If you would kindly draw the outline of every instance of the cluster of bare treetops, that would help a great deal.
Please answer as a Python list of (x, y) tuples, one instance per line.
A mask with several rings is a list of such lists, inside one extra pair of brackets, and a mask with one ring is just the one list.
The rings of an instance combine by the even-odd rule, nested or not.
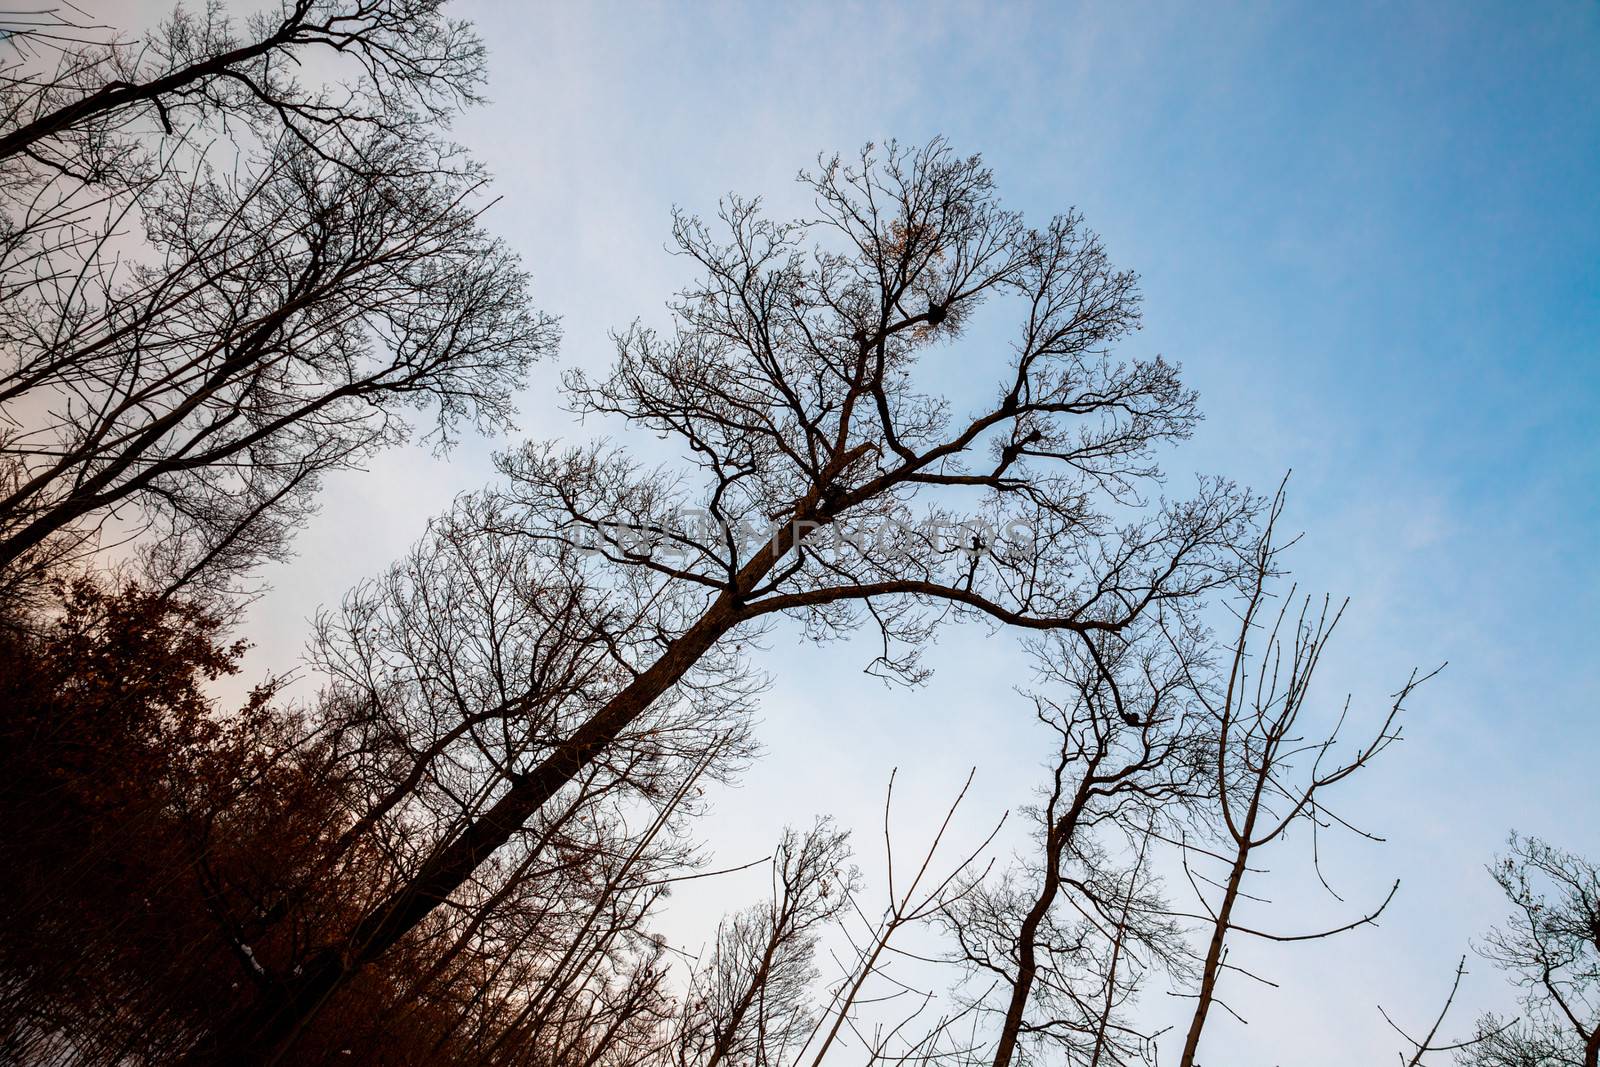
[[(1376, 919), (1381, 898), (1323, 930), (1279, 930), (1251, 888), (1288, 839), (1349, 828), (1332, 807), (1343, 784), (1398, 739), (1411, 677), (1387, 707), (1317, 720), (1312, 681), (1340, 608), (1283, 586), (1276, 498), (1205, 479), (1186, 500), (1163, 497), (1154, 455), (1192, 432), (1198, 408), (1172, 364), (1118, 353), (1139, 319), (1136, 286), (1074, 213), (1031, 224), (999, 204), (987, 169), (940, 143), (827, 159), (802, 177), (815, 210), (785, 223), (734, 197), (709, 220), (680, 214), (670, 232), (698, 279), (671, 303), (668, 330), (623, 329), (609, 374), (564, 378), (564, 405), (651, 431), (677, 448), (666, 466), (605, 444), (505, 450), (492, 486), (463, 494), (402, 559), (319, 614), (306, 666), (315, 694), (293, 698), (268, 679), (239, 707), (220, 703), (215, 680), (239, 670), (238, 622), (257, 567), (284, 558), (322, 479), (420, 431), (444, 448), (462, 428), (509, 429), (513, 391), (558, 339), (554, 320), (531, 308), (519, 262), (482, 224), (484, 175), (446, 133), (483, 80), (483, 46), (435, 0), (285, 0), (247, 19), (192, 7), (137, 40), (47, 13), (9, 16), (0, 101), (0, 952), (0, 1057), (14, 1064), (337, 1063), (699, 1067), (841, 1063), (1227, 1064), (1234, 1057), (1206, 1028), (1255, 977), (1228, 959), (1239, 939), (1325, 937)], [(725, 920), (698, 952), (669, 947), (653, 930), (663, 897), (704, 867), (692, 830), (710, 784), (750, 772), (761, 638), (821, 641), (864, 630), (876, 673), (915, 684), (929, 639), (954, 623), (1018, 634), (1038, 667), (1034, 681), (972, 714), (1033, 716), (1049, 741), (1022, 849), (1006, 857), (986, 843), (891, 849), (887, 885), (866, 885), (836, 824), (806, 814), (773, 845), (770, 893)], [(1453, 1032), (1450, 1019), (1394, 1021), (1402, 1063), (1593, 1067), (1600, 1052), (1600, 883), (1594, 866), (1539, 841), (1516, 838), (1493, 866), (1512, 916), (1478, 946), (1521, 986), (1521, 1011)], [(695, 536), (661, 522), (651, 543), (605, 539), (688, 506), (716, 517)], [(946, 545), (924, 520), (978, 516), (1004, 537)], [(892, 545), (829, 540), (829, 529), (877, 520), (899, 531)], [(956, 354), (983, 387), (945, 396), (936, 364)], [(761, 544), (714, 535), (755, 521), (779, 531)], [(898, 977), (913, 943), (927, 989)]]

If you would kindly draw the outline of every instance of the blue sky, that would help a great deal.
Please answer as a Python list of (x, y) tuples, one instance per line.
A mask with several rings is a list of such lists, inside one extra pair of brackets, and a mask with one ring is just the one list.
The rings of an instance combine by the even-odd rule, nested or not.
[[(1076, 205), (1116, 260), (1142, 273), (1147, 326), (1127, 347), (1181, 361), (1208, 417), (1196, 439), (1165, 459), (1176, 488), (1200, 470), (1268, 488), (1293, 467), (1290, 521), (1308, 535), (1292, 558), (1304, 586), (1354, 598), (1324, 689), (1374, 706), (1415, 665), (1451, 665), (1418, 699), (1406, 742), (1350, 794), (1350, 809), (1390, 841), (1337, 856), (1353, 907), (1400, 876), (1406, 884), (1383, 929), (1259, 959), (1284, 988), (1239, 994), (1248, 1028), (1220, 1019), (1208, 1041), (1234, 1065), (1353, 1063), (1393, 1052), (1374, 1003), (1415, 1021), (1434, 1011), (1457, 955), (1500, 914), (1482, 866), (1512, 826), (1600, 857), (1600, 671), (1592, 648), (1600, 628), (1600, 444), (1600, 5), (1580, 3), (1477, 4), (690, 6), (467, 4), (491, 48), (490, 104), (462, 121), (457, 134), (498, 176), (491, 222), (528, 260), (540, 305), (566, 319), (562, 357), (539, 371), (522, 404), (524, 436), (582, 438), (553, 397), (558, 366), (602, 366), (611, 354), (605, 331), (639, 316), (656, 321), (684, 266), (662, 252), (671, 205), (707, 211), (726, 190), (765, 194), (775, 215), (805, 207), (790, 179), (820, 152), (851, 151), (867, 140), (948, 138), (959, 151), (984, 153), (1008, 203), (1039, 219)], [(778, 680), (762, 711), (767, 758), (722, 802), (707, 831), (724, 861), (753, 859), (782, 825), (828, 810), (871, 835), (887, 770), (898, 762), (908, 796), (940, 797), (978, 763), (973, 827), (1024, 796), (1042, 755), (1014, 697), (1017, 662), (996, 644), (949, 634), (930, 687), (913, 694), (879, 689), (856, 673), (871, 653), (847, 647), (807, 651), (780, 633), (769, 660)], [(485, 482), (490, 442), (472, 442), (446, 461), (400, 452), (331, 485), (326, 506), (254, 615), (258, 664), (281, 667), (296, 654), (311, 610), (400, 551), (453, 493)], [(1290, 879), (1270, 919), (1281, 927), (1352, 914)], [(682, 933), (754, 887), (747, 881), (683, 902)], [(1497, 978), (1481, 963), (1467, 982), (1469, 1008), (1504, 996)]]

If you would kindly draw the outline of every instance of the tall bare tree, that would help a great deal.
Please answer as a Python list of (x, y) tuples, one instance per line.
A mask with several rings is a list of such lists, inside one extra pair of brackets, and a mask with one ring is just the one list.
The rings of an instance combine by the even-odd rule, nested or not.
[[(320, 617), (312, 661), (327, 683), (318, 701), (319, 729), (332, 749), (350, 817), (331, 842), (315, 874), (360, 885), (360, 907), (369, 908), (411, 881), (560, 737), (629, 676), (630, 650), (650, 642), (656, 605), (616, 589), (598, 592), (585, 584), (575, 556), (536, 541), (498, 536), (494, 499), (468, 495), (403, 559)], [(748, 755), (743, 712), (753, 689), (736, 658), (712, 655), (513, 835), (441, 909), (411, 931), (405, 944), (429, 960), (411, 994), (424, 1003), (455, 976), (496, 954), (502, 961), (460, 1013), (460, 1027), (483, 1029), (495, 1056), (537, 1047), (543, 1056), (592, 1036), (589, 1020), (572, 1006), (606, 993), (611, 978), (650, 976), (651, 989), (620, 986), (643, 997), (635, 1009), (656, 1011), (664, 994), (643, 925), (664, 887), (698, 862), (682, 831), (705, 779), (724, 776)], [(312, 959), (297, 953), (264, 963), (261, 1000), (282, 996)], [(314, 952), (333, 943), (346, 952), (351, 926), (327, 925), (314, 915), (297, 942)], [(293, 892), (267, 909), (266, 925), (297, 919)], [(205, 1045), (196, 1057), (223, 1054)]]
[[(1207, 790), (1202, 761), (1211, 726), (1187, 690), (1201, 651), (1196, 643), (1160, 641), (1164, 628), (1153, 616), (1137, 629), (1081, 647), (1058, 638), (1041, 647), (1043, 680), (1054, 690), (1031, 697), (1037, 718), (1054, 734), (1057, 750), (1042, 802), (1032, 811), (1037, 845), (1022, 865), (996, 883), (976, 885), (945, 912), (961, 960), (984, 992), (982, 1006), (999, 1020), (989, 1061), (996, 1067), (1042, 1059), (1104, 1065), (1139, 1062), (1150, 1041), (1122, 1015), (1149, 969), (1183, 972), (1185, 956), (1181, 929), (1148, 870), (1155, 825), (1182, 828)], [(1120, 858), (1126, 853), (1138, 858), (1129, 866)]]
[(1280, 942), (1303, 941), (1331, 936), (1375, 921), (1398, 890), (1398, 881), (1373, 912), (1336, 928), (1308, 934), (1281, 935), (1244, 924), (1236, 913), (1249, 875), (1259, 872), (1260, 853), (1285, 837), (1293, 826), (1304, 826), (1314, 834), (1333, 825), (1363, 833), (1329, 810), (1327, 793), (1369, 764), (1401, 735), (1398, 720), (1408, 697), (1425, 679), (1414, 672), (1398, 692), (1371, 738), (1341, 755), (1337, 748), (1348, 705), (1322, 740), (1307, 740), (1301, 732), (1316, 669), (1342, 612), (1306, 598), (1293, 616), (1293, 590), (1264, 631), (1264, 650), (1253, 652), (1269, 604), (1278, 551), (1272, 537), (1285, 500), (1281, 488), (1272, 506), (1243, 584), (1238, 631), (1226, 658), (1220, 686), (1200, 682), (1192, 688), (1218, 725), (1212, 768), (1222, 843), (1221, 852), (1211, 854), (1224, 868), (1220, 880), (1207, 880), (1220, 891), (1213, 903), (1195, 886), (1208, 914), (1209, 939), (1200, 967), (1196, 1001), (1180, 1057), (1181, 1067), (1193, 1067), (1225, 969), (1240, 969), (1226, 961), (1231, 935), (1240, 934)]
[[(637, 325), (619, 335), (616, 369), (600, 382), (571, 375), (567, 394), (581, 411), (618, 416), (679, 442), (685, 465), (652, 473), (625, 453), (596, 446), (565, 452), (535, 445), (504, 457), (495, 532), (587, 555), (586, 581), (655, 605), (648, 638), (622, 652), (630, 673), (569, 731), (548, 740), (536, 762), (507, 776), (496, 798), (301, 975), (288, 995), (240, 1024), (238, 1054), (271, 1056), (348, 975), (386, 951), (460, 889), (536, 813), (612, 749), (645, 714), (712, 657), (728, 655), (782, 614), (798, 617), (815, 637), (842, 633), (869, 617), (882, 633), (881, 668), (915, 677), (915, 651), (941, 618), (969, 618), (1088, 637), (1122, 631), (1153, 606), (1193, 597), (1226, 582), (1254, 502), (1225, 483), (1205, 482), (1194, 500), (1141, 508), (1140, 489), (1155, 477), (1152, 449), (1190, 433), (1195, 401), (1163, 360), (1117, 360), (1108, 350), (1137, 324), (1134, 278), (1111, 268), (1097, 239), (1071, 214), (1034, 230), (998, 204), (988, 170), (938, 143), (865, 152), (854, 165), (831, 159), (805, 181), (816, 197), (816, 220), (776, 224), (738, 198), (723, 206), (724, 240), (695, 218), (679, 217), (674, 232), (680, 250), (700, 265), (704, 279), (673, 304), (675, 330), (666, 336)], [(1022, 318), (1017, 338), (990, 357), (998, 382), (990, 397), (941, 398), (918, 372), (919, 358), (959, 341), (980, 304), (1008, 296)], [(940, 535), (963, 503), (989, 530)]]
[(532, 359), (554, 346), (555, 324), (527, 306), (525, 277), (511, 254), (479, 226), (486, 176), (441, 134), (453, 113), (476, 98), (484, 51), (466, 24), (443, 17), (438, 0), (286, 0), (238, 29), (219, 4), (175, 15), (143, 39), (66, 46), (53, 64), (22, 52), (0, 72), (0, 502), (0, 572), (13, 584), (54, 561), (104, 544), (107, 523), (116, 538), (139, 536), (157, 576), (174, 587), (225, 588), (264, 559), (281, 558), (324, 473), (350, 466), (410, 433), (409, 408), (432, 408), (434, 440), (445, 445), (463, 419), (489, 429), (508, 425), (511, 393)]

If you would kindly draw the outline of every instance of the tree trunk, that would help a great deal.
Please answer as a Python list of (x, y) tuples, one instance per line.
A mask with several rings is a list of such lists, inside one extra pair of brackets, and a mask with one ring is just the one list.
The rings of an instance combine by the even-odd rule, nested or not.
[(1202, 972), (1202, 981), (1195, 1010), (1178, 1067), (1193, 1067), (1200, 1039), (1221, 973), (1222, 958), (1233, 909), (1239, 896), (1252, 847), (1251, 837), (1254, 832), (1265, 782), (1265, 771), (1258, 777), (1245, 822), (1236, 840), (1238, 844), (1235, 860), (1231, 868), (1222, 901), (1218, 909)]
[[(420, 871), (381, 905), (368, 913), (342, 945), (323, 948), (298, 976), (287, 981), (218, 1038), (211, 1048), (195, 1050), (191, 1064), (275, 1064), (282, 1058), (333, 993), (359, 969), (378, 958), (459, 888), (476, 868), (515, 834), (527, 819), (594, 760), (631, 723), (684, 676), (721, 637), (743, 621), (740, 602), (811, 529), (831, 522), (832, 516), (818, 510), (819, 488), (814, 487), (796, 506), (794, 520), (783, 528), (738, 572), (732, 587), (719, 595), (691, 627), (667, 646), (666, 652), (530, 772), (515, 778), (505, 795), (423, 865)], [(841, 455), (822, 477), (828, 481), (861, 452), (859, 447)]]

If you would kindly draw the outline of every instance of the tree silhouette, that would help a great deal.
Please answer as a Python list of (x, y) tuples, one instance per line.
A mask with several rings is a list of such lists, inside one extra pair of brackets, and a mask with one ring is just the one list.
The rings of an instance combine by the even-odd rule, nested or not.
[(1600, 906), (1600, 871), (1593, 863), (1537, 839), (1511, 835), (1506, 854), (1488, 868), (1513, 908), (1509, 921), (1486, 936), (1479, 952), (1509, 973), (1522, 992), (1523, 1018), (1508, 1021), (1491, 1014), (1480, 1020), (1475, 1042), (1460, 1059), (1474, 1067), (1520, 1067), (1524, 1065), (1593, 1067), (1600, 1059)]
[[(1224, 482), (1203, 482), (1199, 497), (1113, 523), (1105, 508), (1128, 510), (1153, 474), (1151, 448), (1189, 433), (1194, 401), (1164, 361), (1115, 361), (1107, 350), (1137, 322), (1132, 276), (1111, 270), (1098, 241), (1070, 214), (1036, 231), (997, 204), (988, 171), (939, 143), (867, 153), (853, 166), (832, 159), (807, 181), (821, 216), (812, 223), (772, 224), (742, 199), (723, 206), (724, 242), (696, 219), (680, 216), (673, 230), (680, 250), (701, 265), (704, 280), (672, 305), (677, 328), (669, 338), (637, 326), (619, 335), (616, 369), (598, 383), (570, 374), (566, 388), (578, 410), (620, 416), (681, 443), (685, 469), (650, 473), (624, 453), (595, 446), (564, 452), (532, 445), (504, 457), (489, 532), (531, 541), (556, 557), (586, 552), (585, 580), (608, 596), (634, 597), (653, 617), (642, 638), (610, 650), (625, 673), (617, 687), (524, 768), (508, 768), (489, 803), (353, 928), (239, 1029), (238, 1055), (273, 1055), (353, 972), (385, 952), (443, 904), (540, 811), (608, 753), (646, 713), (781, 613), (800, 618), (815, 637), (842, 633), (869, 615), (882, 633), (884, 669), (915, 676), (915, 652), (940, 618), (963, 617), (1088, 637), (1123, 630), (1153, 606), (1194, 597), (1228, 580), (1235, 542), (1254, 503)], [(988, 297), (1015, 297), (1024, 321), (1010, 355), (996, 357), (997, 391), (964, 417), (916, 377), (919, 356), (960, 336), (963, 324)], [(951, 500), (963, 500), (1009, 536), (979, 553), (947, 544), (927, 522), (948, 520)], [(680, 521), (690, 504), (712, 518), (708, 530)], [(749, 545), (736, 532), (756, 524), (773, 532)], [(618, 524), (645, 531), (644, 546)], [(901, 520), (923, 510), (917, 529)], [(831, 240), (808, 257), (808, 242)]]
[[(508, 426), (511, 393), (532, 359), (554, 346), (554, 323), (526, 306), (526, 279), (511, 254), (478, 224), (486, 176), (440, 132), (482, 78), (482, 49), (465, 24), (444, 19), (428, 0), (286, 1), (238, 31), (218, 6), (176, 14), (142, 42), (81, 43), (63, 49), (52, 68), (22, 56), (0, 71), (0, 169), (5, 222), (0, 245), (0, 574), (14, 590), (52, 563), (116, 539), (139, 536), (153, 575), (173, 588), (226, 589), (263, 560), (282, 558), (324, 472), (349, 467), (411, 433), (407, 408), (432, 408), (434, 440), (446, 446), (460, 423)], [(329, 83), (302, 82), (296, 72), (319, 58), (333, 64)]]

